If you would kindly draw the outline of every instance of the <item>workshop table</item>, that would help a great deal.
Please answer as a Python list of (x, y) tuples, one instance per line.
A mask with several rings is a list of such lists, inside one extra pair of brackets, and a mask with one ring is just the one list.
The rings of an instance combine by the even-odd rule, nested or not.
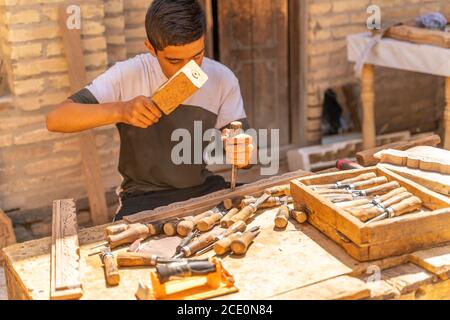
[[(344, 250), (308, 223), (300, 225), (291, 221), (285, 231), (276, 231), (273, 226), (273, 221), (277, 208), (260, 211), (249, 225), (261, 225), (261, 232), (250, 247), (245, 257), (237, 257), (230, 255), (223, 258), (224, 265), (235, 277), (240, 292), (217, 299), (450, 299), (450, 245), (414, 253), (371, 262), (361, 263), (348, 256)], [(5, 270), (9, 299), (49, 299), (51, 238), (44, 238), (14, 245), (4, 249), (6, 258)], [(119, 287), (106, 286), (103, 268), (99, 256), (88, 256), (89, 249), (104, 241), (105, 225), (81, 230), (79, 236), (81, 255), (81, 280), (84, 291), (82, 299), (134, 299), (139, 281), (150, 281), (150, 267), (119, 268), (121, 279)], [(179, 240), (178, 236), (147, 240), (154, 251), (168, 256), (172, 255)]]
[[(363, 149), (368, 149), (376, 147), (375, 117), (374, 116), (375, 101), (374, 82), (374, 66), (378, 66), (428, 74), (445, 77), (445, 92), (446, 106), (443, 114), (444, 130), (444, 148), (450, 151), (450, 49), (443, 48), (430, 45), (418, 44), (387, 38), (382, 38), (372, 49), (365, 60), (361, 76), (361, 94), (363, 113), (362, 129), (363, 141)], [(373, 39), (369, 33), (360, 33), (351, 35), (347, 37), (347, 44), (348, 60), (352, 62), (358, 62), (369, 44)]]

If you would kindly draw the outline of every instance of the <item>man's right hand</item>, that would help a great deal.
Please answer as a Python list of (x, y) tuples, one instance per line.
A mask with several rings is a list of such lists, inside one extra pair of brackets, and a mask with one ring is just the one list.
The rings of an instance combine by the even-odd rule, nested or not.
[(129, 101), (124, 103), (122, 107), (121, 114), (122, 122), (134, 126), (141, 128), (147, 128), (152, 125), (158, 122), (162, 115), (161, 111), (157, 108), (150, 98), (139, 96)]

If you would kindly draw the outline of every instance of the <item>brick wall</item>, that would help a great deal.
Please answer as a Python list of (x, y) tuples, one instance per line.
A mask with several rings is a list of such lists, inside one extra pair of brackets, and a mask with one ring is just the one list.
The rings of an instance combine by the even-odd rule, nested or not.
[[(371, 4), (378, 4), (382, 11), (382, 19), (386, 21), (403, 21), (431, 11), (439, 11), (450, 15), (450, 2), (446, 0), (399, 0), (395, 1), (387, 0), (370, 1), (366, 0), (309, 0), (308, 11), (309, 15), (308, 46), (308, 73), (307, 77), (308, 103), (308, 142), (317, 143), (320, 139), (320, 118), (322, 110), (323, 93), (328, 88), (357, 82), (353, 72), (353, 65), (347, 61), (346, 46), (346, 36), (350, 34), (367, 31), (366, 24), (367, 17), (366, 8)], [(389, 132), (407, 129), (414, 131), (424, 131), (436, 129), (444, 105), (443, 86), (443, 79), (432, 76), (382, 68), (376, 68), (376, 117), (377, 131)], [(405, 110), (412, 111), (405, 114)]]

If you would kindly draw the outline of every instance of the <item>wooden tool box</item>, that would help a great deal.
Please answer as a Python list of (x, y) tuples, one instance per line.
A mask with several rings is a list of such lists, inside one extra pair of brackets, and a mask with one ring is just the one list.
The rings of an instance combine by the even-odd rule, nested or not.
[[(435, 246), (450, 241), (450, 211), (443, 213), (436, 210), (450, 207), (450, 198), (431, 191), (422, 186), (384, 168), (380, 167), (371, 167), (369, 168), (317, 175), (291, 180), (291, 192), (296, 206), (305, 209), (308, 214), (308, 221), (314, 226), (345, 249), (347, 253), (359, 261), (369, 261), (407, 253)], [(423, 206), (421, 211), (393, 218), (371, 223), (366, 225), (360, 220), (313, 191), (308, 185), (327, 184), (358, 176), (370, 172), (374, 172), (379, 176), (385, 176), (390, 181), (398, 181), (400, 185), (423, 201)]]

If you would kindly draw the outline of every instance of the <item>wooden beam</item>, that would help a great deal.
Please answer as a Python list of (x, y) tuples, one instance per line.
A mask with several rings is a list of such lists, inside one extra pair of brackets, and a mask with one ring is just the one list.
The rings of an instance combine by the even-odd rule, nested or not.
[(16, 239), (12, 223), (9, 217), (0, 209), (0, 263), (4, 262), (4, 257), (2, 249), (8, 246), (16, 243)]
[(289, 0), (289, 36), (290, 76), (290, 91), (291, 127), (291, 143), (297, 146), (302, 147), (308, 145), (307, 130), (307, 124), (308, 120), (307, 111), (307, 87), (306, 83), (308, 62), (307, 49), (308, 15), (308, 0), (301, 1), (295, 0)]
[[(89, 130), (82, 133), (78, 137), (87, 192), (90, 207), (91, 217), (94, 225), (99, 225), (108, 222), (108, 215), (104, 187), (101, 176), (100, 161), (95, 142), (95, 137), (93, 131)], [(59, 22), (63, 43), (65, 53), (68, 65), (71, 90), (75, 92), (83, 88), (88, 83), (83, 53), (80, 30), (76, 29), (68, 29), (66, 23), (68, 16), (64, 5), (59, 8)]]
[(75, 203), (73, 199), (53, 201), (52, 234), (51, 259), (51, 266), (50, 270), (51, 274), (50, 294), (50, 298), (56, 300), (77, 299), (81, 297), (83, 293), (81, 284), (80, 269), (80, 251), (78, 239)]
[(174, 203), (167, 206), (161, 207), (153, 210), (145, 211), (124, 217), (124, 220), (129, 223), (135, 223), (139, 222), (146, 223), (171, 219), (172, 218), (201, 213), (214, 207), (224, 200), (232, 198), (260, 193), (266, 188), (287, 183), (291, 180), (294, 179), (311, 174), (305, 171), (300, 170), (282, 175), (273, 177), (238, 187), (233, 192), (229, 189), (219, 191), (200, 197), (181, 202)]

